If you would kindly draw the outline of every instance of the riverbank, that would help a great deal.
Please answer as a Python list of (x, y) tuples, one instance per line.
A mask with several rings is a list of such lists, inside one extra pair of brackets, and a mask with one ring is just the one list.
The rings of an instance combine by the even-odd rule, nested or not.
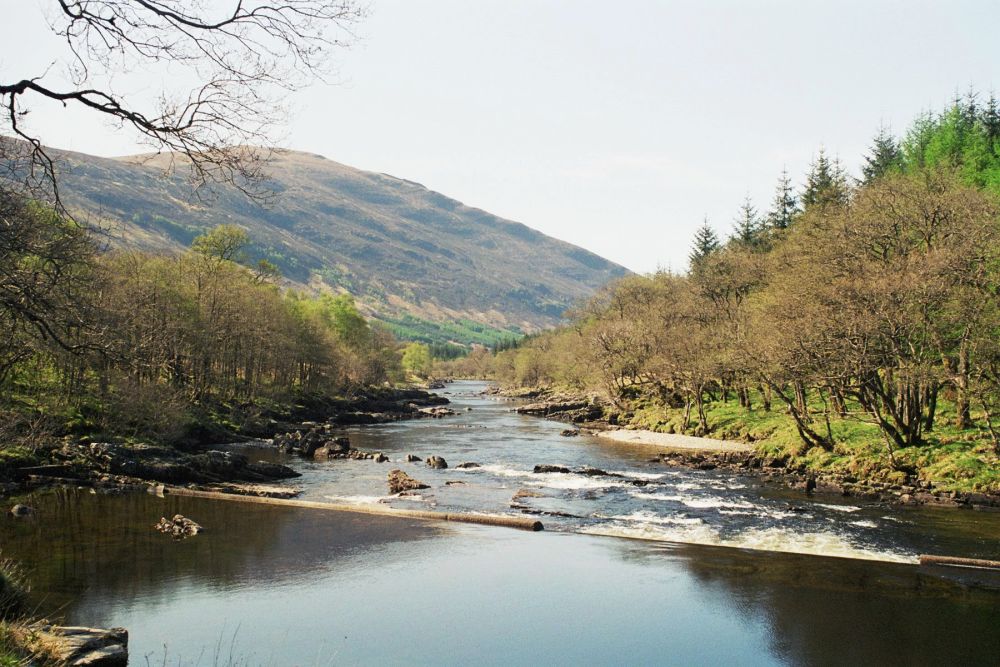
[[(976, 583), (996, 580), (976, 571), (942, 571), (905, 564), (629, 540), (553, 532), (528, 533), (489, 527), (418, 522), (394, 518), (143, 494), (114, 496), (68, 493), (41, 504), (33, 524), (0, 523), (0, 534), (12, 557), (38, 564), (35, 586), (43, 613), (58, 611), (68, 624), (127, 625), (133, 662), (157, 664), (312, 664), (327, 661), (349, 664), (471, 664), (493, 654), (509, 664), (660, 664), (666, 662), (770, 665), (818, 663), (829, 657), (829, 646), (847, 631), (853, 637), (838, 657), (857, 664), (987, 664), (1000, 648), (995, 630), (996, 590)], [(150, 529), (150, 517), (179, 513), (196, 518), (207, 530), (193, 539), (177, 541)], [(445, 428), (444, 422), (426, 422), (427, 427)]]
[[(732, 411), (726, 404), (709, 415), (718, 425), (715, 438), (679, 432), (682, 410), (644, 404), (639, 409), (627, 410), (612, 406), (595, 394), (583, 395), (545, 387), (505, 388), (494, 385), (488, 391), (494, 395), (527, 401), (513, 409), (518, 413), (571, 423), (583, 431), (605, 439), (669, 447), (670, 452), (657, 452), (656, 459), (667, 466), (683, 466), (701, 470), (724, 469), (751, 476), (764, 482), (782, 485), (799, 492), (876, 500), (905, 505), (925, 505), (1000, 510), (1000, 492), (990, 489), (972, 491), (957, 487), (955, 479), (941, 472), (952, 472), (954, 468), (937, 461), (931, 466), (892, 464), (879, 444), (863, 447), (842, 447), (830, 455), (812, 450), (802, 451), (795, 440), (775, 428), (774, 423), (782, 418), (778, 410), (756, 418), (767, 423), (755, 429), (731, 415)], [(670, 442), (688, 445), (670, 447)]]
[(745, 443), (676, 434), (656, 432), (648, 430), (616, 429), (612, 430), (597, 431), (593, 434), (599, 438), (617, 442), (647, 445), (653, 447), (671, 450), (687, 450), (701, 452), (729, 452), (750, 453), (754, 451), (753, 446)]
[(288, 497), (297, 493), (295, 489), (273, 485), (301, 476), (289, 466), (252, 459), (245, 454), (231, 451), (221, 445), (265, 439), (311, 460), (321, 453), (329, 459), (343, 455), (371, 459), (375, 454), (354, 449), (340, 434), (344, 428), (355, 425), (390, 423), (410, 419), (436, 418), (449, 413), (447, 398), (424, 390), (379, 388), (368, 390), (346, 398), (315, 398), (281, 412), (263, 412), (240, 424), (232, 424), (225, 428), (205, 428), (191, 430), (197, 437), (175, 445), (138, 442), (119, 437), (97, 442), (91, 437), (49, 439), (30, 449), (19, 447), (0, 448), (0, 495), (13, 495), (50, 484), (86, 485), (102, 489), (142, 489), (160, 484), (191, 485), (212, 490), (243, 494)]

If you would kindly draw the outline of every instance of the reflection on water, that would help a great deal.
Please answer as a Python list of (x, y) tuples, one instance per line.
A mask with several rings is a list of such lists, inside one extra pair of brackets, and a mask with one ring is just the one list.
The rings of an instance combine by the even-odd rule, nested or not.
[[(29, 501), (38, 511), (29, 519), (0, 518), (0, 547), (29, 567), (38, 613), (76, 623), (130, 628), (133, 664), (235, 664), (302, 665), (349, 664), (995, 664), (1000, 647), (1000, 574), (986, 572), (571, 534), (576, 530), (645, 531), (660, 539), (700, 529), (719, 541), (761, 535), (787, 548), (827, 534), (881, 559), (927, 551), (997, 557), (1000, 515), (974, 512), (911, 510), (870, 503), (816, 502), (724, 473), (672, 470), (648, 463), (649, 449), (557, 435), (562, 425), (510, 414), (506, 405), (477, 396), (478, 385), (451, 386), (458, 407), (474, 407), (457, 418), (351, 431), (355, 446), (388, 452), (395, 461), (407, 453), (444, 455), (452, 465), (469, 459), (484, 465), (473, 470), (404, 468), (433, 485), (419, 505), (509, 512), (511, 494), (522, 487), (538, 492), (524, 502), (583, 517), (546, 518), (547, 532), (536, 534), (486, 527), (414, 522), (375, 516), (139, 494), (106, 497), (79, 490), (42, 494)], [(360, 502), (383, 496), (387, 466), (368, 461), (298, 462), (308, 499), (351, 496)], [(206, 533), (177, 542), (151, 528), (159, 517), (182, 513), (206, 527)], [(599, 467), (622, 474), (617, 478), (530, 474), (533, 463)]]
[[(621, 540), (559, 533), (530, 533), (475, 526), (438, 526), (374, 516), (141, 495), (101, 496), (71, 492), (35, 497), (38, 514), (29, 521), (2, 520), (0, 530), (5, 553), (29, 563), (39, 610), (73, 622), (130, 628), (134, 663), (201, 664), (227, 664), (231, 656), (243, 664), (298, 665), (333, 664), (961, 664), (991, 664), (1000, 649), (1000, 579), (954, 575), (951, 579), (908, 565)], [(208, 528), (196, 537), (178, 542), (151, 529), (157, 517), (179, 511)]]
[[(649, 461), (658, 449), (642, 445), (611, 442), (584, 435), (572, 439), (559, 436), (566, 425), (510, 412), (514, 403), (482, 395), (483, 383), (457, 382), (445, 389), (459, 415), (443, 419), (347, 429), (353, 444), (364, 450), (385, 452), (393, 462), (379, 465), (370, 461), (305, 462), (294, 456), (281, 459), (305, 473), (300, 482), (308, 499), (355, 503), (386, 503), (444, 510), (518, 513), (510, 504), (519, 488), (528, 491), (517, 499), (517, 506), (551, 514), (545, 518), (546, 529), (626, 537), (915, 563), (918, 554), (928, 553), (1000, 559), (1000, 513), (892, 507), (884, 503), (825, 497), (811, 499), (783, 488), (763, 487), (758, 481), (725, 471), (701, 471), (669, 467)], [(394, 466), (433, 486), (416, 497), (397, 498), (387, 495), (386, 474)], [(616, 473), (612, 476), (532, 472), (535, 464), (554, 464), (571, 468), (596, 468)], [(432, 471), (420, 463), (405, 463), (406, 454), (445, 456), (452, 468)], [(250, 456), (282, 457), (273, 451), (254, 448)], [(469, 460), (482, 466), (456, 470), (455, 465)]]

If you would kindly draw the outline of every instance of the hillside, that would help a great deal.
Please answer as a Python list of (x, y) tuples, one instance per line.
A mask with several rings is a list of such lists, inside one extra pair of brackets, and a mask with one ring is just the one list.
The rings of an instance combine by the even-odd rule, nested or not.
[(465, 205), (411, 181), (352, 168), (312, 154), (284, 150), (276, 155), (270, 169), (277, 200), (267, 208), (256, 205), (232, 188), (222, 188), (207, 202), (194, 197), (182, 174), (165, 175), (161, 158), (104, 158), (59, 151), (64, 197), (69, 207), (110, 227), (112, 245), (159, 250), (181, 249), (204, 230), (226, 222), (244, 227), (255, 241), (253, 255), (273, 261), (291, 282), (353, 293), (368, 314), (391, 323), (404, 336), (433, 340), (488, 341), (504, 335), (499, 330), (530, 332), (556, 323), (564, 310), (627, 270), (583, 249), (545, 235), (526, 226)]

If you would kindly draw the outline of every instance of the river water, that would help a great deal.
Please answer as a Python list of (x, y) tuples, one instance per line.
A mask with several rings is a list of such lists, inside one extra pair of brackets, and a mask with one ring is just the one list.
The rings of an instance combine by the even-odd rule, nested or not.
[[(1000, 513), (902, 508), (829, 498), (810, 499), (727, 473), (671, 469), (650, 461), (654, 448), (558, 435), (565, 425), (511, 413), (512, 403), (482, 395), (483, 384), (462, 382), (446, 388), (458, 416), (348, 430), (354, 446), (387, 453), (393, 463), (365, 461), (288, 462), (301, 471), (305, 499), (514, 514), (510, 499), (521, 489), (519, 504), (544, 513), (545, 533), (532, 533), (488, 527), (407, 521), (385, 517), (136, 494), (108, 496), (75, 491), (41, 494), (29, 500), (38, 510), (29, 520), (0, 520), (2, 553), (27, 565), (38, 613), (72, 623), (129, 627), (133, 665), (520, 664), (996, 664), (1000, 653), (1000, 577), (983, 571), (921, 567), (911, 564), (918, 552), (1000, 558)], [(385, 476), (394, 466), (433, 486), (417, 499), (386, 498)], [(208, 529), (193, 539), (175, 541), (151, 529), (157, 518), (178, 513), (191, 517)], [(452, 466), (469, 460), (481, 468), (436, 470), (399, 462), (407, 454), (444, 456)], [(620, 477), (530, 472), (536, 463), (601, 468)], [(258, 458), (281, 458), (269, 449), (253, 449)]]

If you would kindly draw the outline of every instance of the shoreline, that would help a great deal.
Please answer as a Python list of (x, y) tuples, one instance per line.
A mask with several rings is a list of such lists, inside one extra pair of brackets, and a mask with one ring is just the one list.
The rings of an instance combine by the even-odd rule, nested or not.
[(746, 443), (677, 434), (662, 433), (643, 429), (623, 429), (601, 430), (591, 432), (594, 437), (620, 443), (645, 445), (665, 449), (704, 452), (722, 452), (753, 453), (756, 449), (751, 445)]
[(790, 456), (767, 453), (748, 443), (627, 428), (616, 421), (605, 417), (605, 403), (596, 395), (562, 394), (548, 388), (511, 388), (492, 383), (486, 394), (530, 401), (512, 408), (512, 412), (572, 424), (581, 432), (606, 441), (657, 447), (661, 450), (651, 462), (657, 461), (665, 465), (703, 470), (724, 469), (767, 483), (774, 483), (811, 496), (815, 494), (857, 498), (907, 506), (934, 506), (985, 511), (1000, 511), (1000, 494), (956, 491), (938, 489), (932, 481), (921, 480), (908, 474), (905, 482), (891, 482), (838, 470), (812, 470)]

